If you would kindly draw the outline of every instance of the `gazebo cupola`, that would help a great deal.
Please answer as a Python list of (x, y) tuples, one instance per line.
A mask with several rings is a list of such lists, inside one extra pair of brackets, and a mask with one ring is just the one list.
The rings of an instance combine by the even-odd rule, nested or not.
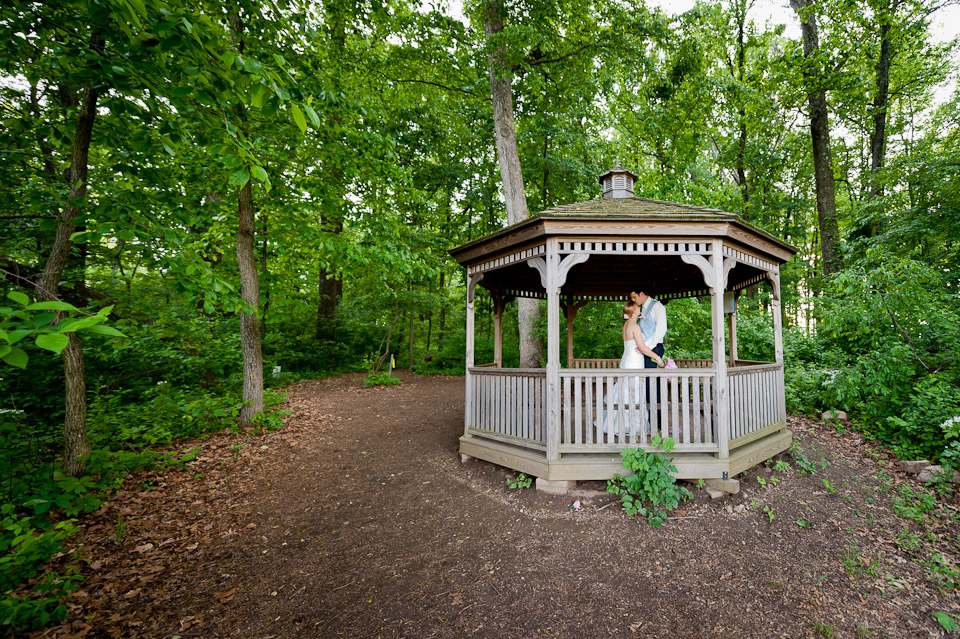
[(602, 195), (603, 198), (630, 198), (634, 197), (634, 193), (633, 186), (637, 178), (636, 174), (622, 168), (617, 160), (614, 167), (600, 176), (599, 180), (603, 188)]
[[(792, 436), (786, 425), (779, 269), (798, 249), (733, 214), (710, 208), (634, 197), (635, 174), (617, 164), (601, 176), (602, 198), (552, 208), (449, 251), (466, 270), (466, 375), (464, 433), (460, 440), (460, 455), (480, 458), (536, 477), (539, 489), (562, 492), (579, 480), (608, 479), (623, 470), (619, 452), (628, 447), (654, 451), (654, 436), (672, 437), (678, 478), (707, 480), (727, 489), (730, 478), (790, 447)], [(694, 297), (710, 299), (712, 345), (710, 358), (678, 360), (679, 369), (619, 369), (620, 331), (610, 334), (610, 359), (577, 358), (573, 342), (574, 320), (585, 304), (620, 302), (639, 283), (662, 302)], [(506, 368), (502, 358), (502, 319), (507, 303), (519, 297), (545, 300), (547, 317), (546, 361), (544, 368)], [(770, 285), (774, 348), (773, 362), (746, 361), (737, 354), (736, 305), (724, 305), (725, 292), (734, 297), (758, 284)], [(483, 286), (494, 300), (493, 362), (475, 363), (475, 287)], [(561, 358), (561, 321), (566, 320), (566, 356)], [(672, 334), (668, 318), (667, 347)]]

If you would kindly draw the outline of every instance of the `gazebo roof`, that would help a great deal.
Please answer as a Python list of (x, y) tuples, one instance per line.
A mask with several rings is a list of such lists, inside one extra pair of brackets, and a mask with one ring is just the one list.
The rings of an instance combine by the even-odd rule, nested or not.
[[(462, 265), (472, 267), (543, 244), (548, 238), (557, 238), (561, 242), (643, 242), (680, 245), (707, 244), (716, 239), (722, 240), (724, 247), (741, 252), (752, 259), (778, 266), (788, 261), (798, 249), (734, 214), (711, 208), (635, 197), (613, 197), (568, 204), (542, 211), (522, 221), (450, 250), (451, 255)], [(614, 248), (572, 268), (563, 293), (579, 297), (615, 296), (619, 298), (643, 281), (655, 282), (656, 293), (666, 299), (704, 294), (703, 274), (696, 266), (682, 262), (677, 254), (642, 255)], [(520, 260), (495, 270), (488, 270), (481, 285), (488, 289), (540, 297), (543, 290), (537, 273)], [(731, 272), (728, 289), (737, 290), (763, 279), (763, 269), (740, 261)]]

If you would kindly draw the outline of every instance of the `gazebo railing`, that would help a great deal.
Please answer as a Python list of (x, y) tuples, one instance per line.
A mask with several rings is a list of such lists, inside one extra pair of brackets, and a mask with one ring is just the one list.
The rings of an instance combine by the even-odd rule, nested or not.
[[(638, 446), (649, 446), (654, 436), (673, 437), (676, 451), (714, 452), (718, 450), (715, 412), (714, 371), (707, 369), (679, 369), (655, 369), (630, 370), (622, 369), (561, 369), (560, 452), (602, 452)], [(648, 379), (650, 390), (647, 394)]]
[(730, 441), (731, 449), (764, 435), (768, 430), (778, 428), (786, 423), (786, 412), (784, 402), (783, 366), (775, 363), (758, 363), (738, 361), (736, 366), (727, 370), (728, 380), (730, 411)]
[[(613, 452), (637, 446), (651, 448), (653, 436), (673, 437), (676, 452), (719, 452), (715, 369), (695, 365), (707, 360), (694, 360), (695, 366), (669, 369), (568, 368), (560, 370), (559, 453)], [(542, 369), (498, 368), (478, 366), (470, 368), (471, 402), (468, 433), (537, 450), (546, 450), (546, 371)], [(730, 425), (729, 444), (731, 449), (750, 442), (784, 426), (786, 419), (783, 397), (783, 370), (779, 364), (739, 362), (727, 369)]]
[[(602, 369), (619, 368), (620, 359), (577, 358), (572, 360), (572, 364), (571, 368), (580, 369)], [(712, 365), (712, 359), (680, 359), (674, 361), (679, 368), (710, 368)]]
[(546, 398), (545, 387), (546, 373), (543, 369), (499, 368), (475, 367), (470, 369), (470, 382), (472, 386), (472, 407), (468, 430), (481, 436), (535, 449), (545, 449), (545, 443), (543, 430)]

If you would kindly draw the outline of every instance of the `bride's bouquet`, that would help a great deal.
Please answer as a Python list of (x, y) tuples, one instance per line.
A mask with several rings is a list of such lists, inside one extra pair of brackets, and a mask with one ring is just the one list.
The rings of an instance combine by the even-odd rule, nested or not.
[[(663, 366), (664, 369), (677, 369), (678, 367), (674, 360), (671, 358), (667, 358)], [(666, 379), (669, 381), (671, 378), (668, 376)]]

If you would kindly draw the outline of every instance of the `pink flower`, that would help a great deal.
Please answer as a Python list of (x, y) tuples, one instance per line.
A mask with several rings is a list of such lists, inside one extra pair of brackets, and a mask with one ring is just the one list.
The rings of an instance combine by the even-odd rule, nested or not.
[[(664, 366), (665, 369), (677, 369), (678, 367), (674, 360), (670, 357), (666, 362)], [(668, 376), (666, 378), (669, 382), (671, 378), (672, 377)]]

